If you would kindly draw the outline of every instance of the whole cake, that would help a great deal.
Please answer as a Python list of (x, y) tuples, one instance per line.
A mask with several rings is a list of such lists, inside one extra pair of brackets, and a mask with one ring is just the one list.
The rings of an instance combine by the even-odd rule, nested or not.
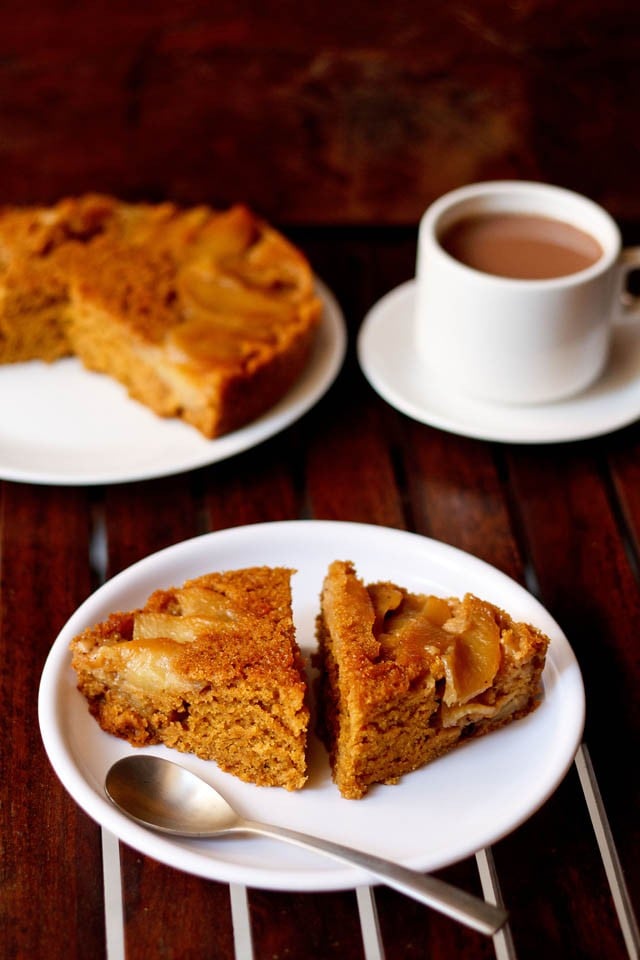
[(333, 778), (344, 798), (361, 799), (374, 783), (395, 783), (399, 778), (446, 753), (472, 737), (483, 735), (530, 713), (539, 702), (548, 638), (531, 625), (516, 623), (502, 610), (468, 593), (462, 600), (414, 594), (390, 582), (364, 585), (349, 561), (335, 561), (330, 565), (322, 588), (321, 609), (317, 622), (319, 678), (317, 688), (320, 732), (329, 750)]
[(161, 416), (182, 418), (211, 439), (236, 429), (262, 414), (285, 394), (307, 365), (322, 309), (309, 263), (300, 250), (242, 204), (221, 212), (204, 205), (185, 209), (172, 204), (127, 204), (108, 196), (91, 194), (64, 200), (52, 207), (10, 208), (0, 209), (0, 364), (38, 360), (50, 362), (67, 355), (77, 355), (88, 369), (108, 374), (123, 384), (131, 396)]
[(290, 569), (257, 567), (206, 575), (186, 582), (182, 587), (155, 591), (140, 610), (113, 613), (107, 620), (82, 632), (71, 642), (72, 662), (79, 688), (101, 728), (137, 746), (160, 744), (216, 762), (222, 769), (248, 782), (297, 790), (306, 782), (306, 745), (309, 714), (304, 666), (296, 640), (291, 608)]

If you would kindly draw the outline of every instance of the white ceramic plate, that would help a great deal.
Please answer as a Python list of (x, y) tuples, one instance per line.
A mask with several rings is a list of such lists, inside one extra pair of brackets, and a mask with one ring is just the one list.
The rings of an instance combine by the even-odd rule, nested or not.
[(310, 360), (299, 380), (277, 404), (252, 423), (219, 439), (207, 440), (196, 429), (178, 420), (158, 418), (150, 409), (130, 399), (121, 385), (107, 377), (85, 370), (77, 359), (68, 358), (49, 365), (37, 361), (0, 367), (0, 463), (0, 478), (38, 484), (94, 485), (147, 479), (178, 473), (226, 459), (256, 445), (286, 428), (312, 407), (330, 387), (339, 371), (346, 351), (346, 332), (341, 309), (330, 291), (317, 280), (317, 290), (324, 303), (323, 318)]
[(552, 404), (517, 406), (500, 405), (472, 398), (456, 391), (455, 384), (438, 382), (423, 375), (417, 364), (412, 331), (416, 281), (411, 280), (388, 293), (369, 311), (360, 330), (357, 347), (360, 365), (371, 385), (389, 404), (417, 421), (460, 435), (495, 441), (533, 444), (580, 440), (605, 434), (630, 424), (640, 417), (640, 322), (617, 323), (614, 328), (611, 356), (605, 372), (597, 382), (578, 396)]
[(324, 748), (313, 738), (309, 781), (300, 792), (254, 787), (220, 771), (215, 764), (157, 746), (146, 751), (175, 759), (210, 781), (244, 816), (318, 834), (425, 871), (448, 865), (499, 839), (528, 818), (552, 793), (570, 767), (581, 736), (584, 719), (584, 692), (578, 664), (562, 631), (540, 604), (518, 584), (484, 562), (444, 544), (407, 532), (362, 524), (316, 521), (294, 521), (244, 526), (201, 536), (150, 556), (107, 582), (77, 610), (55, 641), (43, 671), (39, 697), (40, 730), (49, 759), (63, 785), (84, 811), (130, 846), (166, 864), (207, 878), (265, 888), (306, 891), (348, 888), (368, 881), (365, 873), (312, 853), (269, 839), (182, 840), (157, 834), (130, 821), (107, 801), (102, 787), (109, 765), (135, 748), (101, 731), (76, 688), (67, 645), (80, 630), (105, 618), (112, 610), (136, 608), (156, 588), (167, 587), (206, 572), (260, 564), (293, 566), (294, 615), (299, 643), (307, 658), (314, 645), (314, 623), (322, 581), (330, 560), (352, 559), (364, 580), (391, 578), (411, 589), (458, 596), (469, 590), (502, 606), (518, 619), (534, 623), (552, 638), (544, 675), (544, 701), (531, 716), (462, 747), (391, 786), (377, 785), (360, 801), (344, 800), (332, 782)]

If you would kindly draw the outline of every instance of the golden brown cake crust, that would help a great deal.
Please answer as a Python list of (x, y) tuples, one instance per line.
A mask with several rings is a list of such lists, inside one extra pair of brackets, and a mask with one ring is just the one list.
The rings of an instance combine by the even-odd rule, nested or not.
[(548, 638), (530, 624), (514, 623), (504, 611), (468, 593), (462, 600), (416, 595), (390, 582), (366, 586), (358, 577), (352, 562), (336, 560), (329, 568), (322, 590), (322, 608), (317, 622), (319, 679), (317, 684), (320, 733), (329, 751), (333, 777), (344, 797), (355, 799), (362, 797), (373, 783), (391, 783), (472, 737), (478, 737), (531, 712), (538, 703)]
[(184, 210), (172, 204), (126, 204), (98, 194), (63, 201), (51, 208), (7, 209), (0, 211), (0, 363), (39, 359), (51, 361), (66, 354), (76, 354), (89, 369), (105, 373), (120, 381), (133, 397), (161, 416), (182, 418), (211, 439), (238, 428), (263, 413), (285, 394), (307, 364), (322, 311), (310, 265), (296, 246), (241, 204), (219, 213), (204, 205)]
[(309, 717), (305, 668), (296, 640), (291, 611), (290, 569), (258, 567), (206, 575), (186, 582), (182, 587), (155, 591), (142, 609), (113, 613), (107, 620), (82, 632), (72, 642), (72, 665), (78, 677), (78, 688), (88, 701), (89, 709), (104, 730), (138, 746), (158, 743), (214, 761), (224, 770), (244, 780), (261, 785), (299, 789), (306, 780), (306, 740)]
[(73, 259), (97, 236), (104, 232), (113, 220), (118, 205), (112, 198), (96, 194), (88, 194), (82, 197), (65, 199), (52, 207), (0, 207), (0, 364), (39, 359), (51, 362), (72, 352), (65, 325), (69, 306), (69, 272)]

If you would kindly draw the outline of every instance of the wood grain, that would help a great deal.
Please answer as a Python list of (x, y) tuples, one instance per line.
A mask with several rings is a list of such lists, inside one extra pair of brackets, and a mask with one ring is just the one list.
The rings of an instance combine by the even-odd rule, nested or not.
[(0, 683), (6, 731), (0, 751), (0, 951), (7, 957), (81, 957), (85, 946), (100, 956), (103, 949), (102, 880), (100, 868), (100, 838), (98, 828), (82, 813), (57, 780), (46, 757), (40, 735), (37, 708), (40, 675), (51, 645), (65, 621), (90, 592), (89, 541), (89, 509), (86, 494), (4, 482), (0, 487), (1, 582), (0, 649)]
[(260, 5), (243, 0), (210, 4), (198, 0), (142, 6), (93, 0), (80, 4), (7, 1), (0, 10), (0, 195), (4, 202), (52, 201), (62, 195), (96, 188), (126, 197), (226, 204), (243, 199), (276, 223), (415, 224), (427, 203), (450, 188), (477, 180), (508, 177), (540, 179), (577, 188), (605, 205), (615, 217), (637, 218), (640, 208), (635, 160), (640, 141), (631, 98), (640, 81), (640, 10), (624, 1), (532, 0), (507, 5), (491, 0), (442, 4), (404, 0), (382, 7), (355, 0), (336, 5), (270, 0)]
[[(0, 750), (0, 953), (8, 959), (105, 957), (100, 831), (64, 791), (49, 766), (40, 741), (36, 705), (40, 673), (53, 640), (70, 615), (100, 581), (150, 553), (198, 534), (244, 524), (293, 519), (330, 519), (380, 524), (437, 538), (489, 562), (536, 593), (566, 633), (580, 662), (587, 693), (587, 741), (635, 908), (638, 900), (638, 786), (631, 767), (639, 746), (637, 637), (640, 631), (638, 474), (640, 435), (637, 426), (591, 441), (546, 447), (491, 444), (457, 437), (409, 420), (384, 403), (369, 386), (357, 365), (356, 340), (363, 316), (377, 297), (412, 274), (415, 243), (414, 229), (302, 227), (296, 231), (344, 308), (350, 337), (348, 356), (335, 386), (314, 409), (280, 435), (229, 460), (184, 475), (104, 488), (55, 488), (0, 482), (0, 682), (6, 729)], [(491, 849), (520, 960), (629, 960), (575, 769), (571, 768), (545, 805)], [(228, 887), (168, 868), (121, 846), (126, 956), (234, 960), (234, 936)], [(255, 960), (364, 959), (356, 897), (351, 890), (316, 895), (248, 890)], [(378, 888), (375, 897), (386, 958), (483, 960), (494, 955), (492, 942), (387, 889)], [(470, 891), (480, 891), (476, 861), (470, 857), (439, 873)], [(460, 784), (474, 804), (474, 784)], [(622, 768), (615, 758), (617, 750), (627, 759)]]

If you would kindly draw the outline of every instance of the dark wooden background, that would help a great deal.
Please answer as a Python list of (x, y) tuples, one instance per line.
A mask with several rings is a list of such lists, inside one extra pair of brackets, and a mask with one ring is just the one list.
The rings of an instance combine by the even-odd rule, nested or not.
[(242, 199), (279, 224), (414, 224), (429, 201), (450, 188), (479, 179), (513, 177), (545, 180), (578, 189), (604, 204), (619, 221), (640, 219), (639, 171), (640, 129), (634, 104), (640, 85), (640, 5), (626, 0), (391, 0), (304, 0), (84, 0), (4, 0), (0, 5), (0, 202), (52, 201), (61, 195), (97, 188), (131, 199), (174, 199), (186, 203), (206, 201), (222, 206)]
[[(310, 515), (412, 528), (480, 556), (519, 580), (536, 576), (539, 595), (574, 643), (590, 693), (587, 737), (634, 899), (640, 889), (637, 797), (640, 488), (638, 424), (601, 441), (544, 448), (502, 448), (442, 433), (404, 419), (380, 400), (357, 370), (354, 345), (360, 319), (375, 300), (411, 275), (418, 218), (430, 201), (452, 187), (485, 178), (533, 178), (575, 188), (603, 204), (634, 240), (640, 238), (640, 124), (635, 100), (640, 89), (640, 3), (627, 0), (392, 0), (384, 5), (373, 0), (57, 0), (0, 0), (0, 203), (50, 203), (64, 195), (99, 189), (126, 198), (226, 205), (242, 199), (273, 222), (291, 229), (342, 304), (349, 328), (351, 353), (336, 388), (305, 421), (268, 445), (196, 474), (97, 491), (0, 483), (0, 691), (9, 723), (0, 744), (0, 956), (1, 960), (103, 957), (104, 941), (99, 831), (57, 784), (39, 740), (35, 707), (40, 671), (55, 633), (95, 585), (87, 562), (90, 518), (102, 511), (108, 526), (108, 576), (154, 550), (208, 528)], [(522, 960), (618, 960), (626, 954), (574, 770), (537, 816), (496, 846), (496, 857)], [(193, 960), (234, 956), (227, 889), (165, 868), (124, 850), (128, 955)], [(256, 956), (352, 960), (362, 955), (352, 891), (294, 897), (251, 891)], [(492, 944), (384, 889), (377, 894), (389, 958), (489, 958)], [(445, 871), (446, 878), (474, 890), (475, 866), (466, 861)]]

